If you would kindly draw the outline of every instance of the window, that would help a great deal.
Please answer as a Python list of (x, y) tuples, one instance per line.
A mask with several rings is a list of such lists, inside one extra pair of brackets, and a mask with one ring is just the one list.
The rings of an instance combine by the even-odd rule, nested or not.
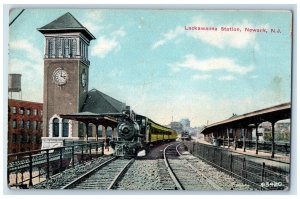
[(53, 137), (59, 137), (59, 119), (58, 118), (54, 118), (53, 121)]
[(33, 109), (33, 115), (36, 116), (37, 114), (37, 109)]
[(22, 143), (23, 137), (20, 133), (18, 136), (18, 143)]
[(11, 109), (13, 114), (16, 114), (17, 110), (16, 111), (16, 107), (12, 107)]
[(67, 119), (63, 119), (63, 137), (68, 137), (69, 131), (69, 120)]
[(22, 143), (27, 143), (27, 134), (26, 134), (22, 136)]
[(25, 121), (21, 120), (19, 122), (19, 128), (24, 128), (24, 122)]
[(26, 143), (30, 143), (30, 135), (28, 133), (26, 136)]
[(53, 54), (54, 48), (54, 40), (53, 39), (49, 39), (48, 42), (48, 57), (52, 57), (54, 53)]
[(61, 54), (61, 39), (57, 38), (55, 40), (55, 57), (59, 57)]
[(40, 126), (39, 124), (41, 131), (43, 128), (43, 122), (40, 122)]
[(36, 135), (33, 135), (32, 138), (32, 142), (33, 144), (36, 143)]
[(25, 108), (21, 107), (19, 109), (19, 114), (23, 115), (24, 113), (24, 109)]
[(28, 107), (26, 110), (26, 115), (30, 115), (31, 111), (30, 107), (29, 109)]
[(17, 122), (18, 121), (14, 120), (12, 122), (12, 128), (16, 128), (17, 126)]
[(30, 120), (26, 121), (26, 129), (30, 129), (30, 121), (28, 121)]
[(43, 116), (43, 111), (41, 110), (40, 112), (40, 116)]
[(72, 39), (71, 47), (72, 45), (71, 53), (71, 57), (75, 57), (77, 53), (77, 43), (76, 39)]
[(16, 143), (17, 139), (17, 135), (16, 134), (12, 134), (12, 143)]
[(70, 40), (66, 39), (64, 41), (64, 57), (68, 57), (70, 53), (69, 48), (69, 41)]
[(37, 128), (37, 121), (33, 121), (33, 130), (36, 130)]

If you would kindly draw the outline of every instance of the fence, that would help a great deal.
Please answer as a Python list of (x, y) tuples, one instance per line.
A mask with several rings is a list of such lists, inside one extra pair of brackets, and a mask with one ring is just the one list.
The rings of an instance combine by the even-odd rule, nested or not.
[(65, 144), (65, 146), (61, 147), (39, 150), (24, 152), (13, 154), (9, 154), (8, 157), (7, 173), (8, 185), (12, 187), (26, 188), (42, 181), (49, 178), (57, 173), (61, 172), (68, 168), (73, 167), (76, 165), (100, 156), (104, 154), (104, 146), (103, 142), (92, 142), (81, 144), (77, 142), (73, 143), (70, 142)]
[(229, 174), (233, 177), (237, 178), (256, 189), (267, 190), (280, 190), (287, 189), (289, 185), (289, 176), (290, 164), (286, 163), (281, 163), (274, 161), (266, 160), (252, 156), (244, 155), (233, 152), (226, 149), (214, 146), (204, 144), (185, 141), (184, 144), (192, 154), (196, 156), (215, 167)]

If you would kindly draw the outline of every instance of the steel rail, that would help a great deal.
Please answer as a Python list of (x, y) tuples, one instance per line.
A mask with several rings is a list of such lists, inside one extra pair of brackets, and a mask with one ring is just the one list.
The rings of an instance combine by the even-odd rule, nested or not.
[(80, 181), (84, 178), (91, 174), (91, 173), (95, 172), (101, 168), (105, 166), (111, 162), (117, 159), (119, 157), (114, 157), (110, 159), (97, 166), (91, 170), (85, 173), (78, 177), (77, 178), (66, 185), (60, 188), (61, 189), (67, 189), (74, 185), (75, 184)]
[(164, 153), (164, 161), (170, 175), (176, 186), (179, 190), (185, 190), (183, 186), (180, 182), (176, 176), (174, 172), (170, 166), (169, 162), (166, 156), (166, 152), (167, 148), (171, 146), (177, 144), (175, 143), (173, 144), (169, 144), (171, 145), (166, 146), (163, 153)]
[[(222, 188), (214, 182), (211, 180), (205, 175), (192, 165), (188, 160), (184, 158), (186, 161), (188, 166), (193, 170), (200, 176), (204, 178), (205, 178), (209, 185), (210, 185), (215, 189), (219, 191), (225, 190)], [(183, 157), (183, 155), (179, 152), (178, 147), (183, 143), (181, 143), (176, 146), (176, 150), (179, 156)]]
[(135, 158), (132, 158), (124, 167), (115, 177), (107, 189), (110, 190), (114, 187), (116, 183), (120, 180), (122, 176), (128, 169), (135, 160)]

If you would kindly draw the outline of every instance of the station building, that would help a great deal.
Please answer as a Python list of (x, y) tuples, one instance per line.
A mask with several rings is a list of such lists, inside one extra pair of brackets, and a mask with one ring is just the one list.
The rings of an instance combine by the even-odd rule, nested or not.
[(8, 154), (28, 151), (35, 150), (39, 150), (41, 147), (41, 140), (43, 128), (43, 120), (42, 122), (43, 114), (43, 104), (41, 103), (19, 100), (13, 99), (9, 99), (8, 102)]

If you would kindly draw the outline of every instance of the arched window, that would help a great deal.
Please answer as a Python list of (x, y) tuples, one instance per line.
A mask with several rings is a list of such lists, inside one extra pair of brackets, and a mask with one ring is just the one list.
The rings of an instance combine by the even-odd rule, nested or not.
[(61, 136), (66, 137), (68, 137), (69, 127), (69, 120), (67, 119), (63, 119), (63, 135)]
[(59, 119), (58, 118), (54, 118), (53, 121), (53, 137), (58, 137), (59, 135)]

